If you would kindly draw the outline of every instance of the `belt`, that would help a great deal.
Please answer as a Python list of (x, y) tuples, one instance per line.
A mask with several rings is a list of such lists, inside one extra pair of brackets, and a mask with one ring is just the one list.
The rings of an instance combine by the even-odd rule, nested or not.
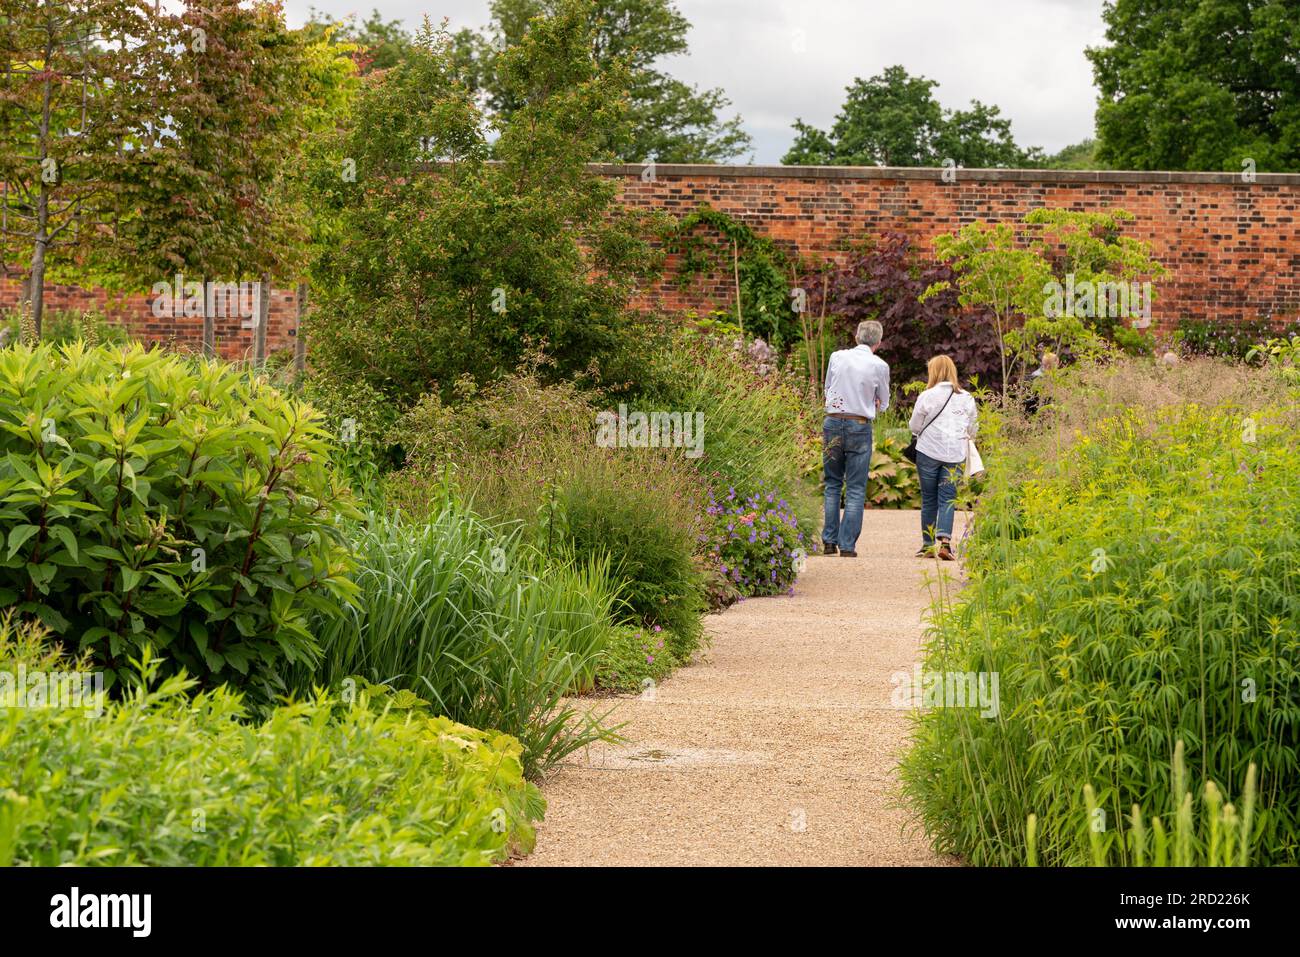
[(845, 413), (827, 413), (828, 417), (853, 421), (866, 424), (870, 424), (872, 420), (868, 417)]

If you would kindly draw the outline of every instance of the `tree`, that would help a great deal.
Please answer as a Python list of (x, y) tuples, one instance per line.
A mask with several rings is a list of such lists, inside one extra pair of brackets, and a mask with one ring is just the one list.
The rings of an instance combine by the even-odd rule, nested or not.
[(921, 255), (910, 237), (900, 232), (887, 232), (877, 239), (852, 247), (843, 261), (826, 266), (824, 288), (815, 276), (811, 277), (812, 300), (810, 311), (819, 313), (823, 310), (833, 317), (839, 343), (851, 343), (858, 322), (869, 319), (879, 320), (886, 330), (882, 350), (891, 367), (891, 380), (898, 386), (925, 376), (927, 361), (937, 353), (952, 356), (965, 380), (976, 378), (984, 385), (997, 385), (1001, 366), (1000, 344), (989, 321), (960, 309), (957, 291), (951, 287), (925, 295), (930, 287), (956, 280), (950, 266)]
[(364, 384), (402, 407), (435, 388), (448, 398), (462, 375), (486, 382), (518, 365), (533, 340), (555, 358), (554, 375), (571, 377), (602, 367), (628, 345), (625, 306), (635, 283), (647, 277), (653, 261), (642, 227), (614, 205), (617, 187), (584, 167), (597, 142), (621, 122), (626, 73), (599, 68), (591, 53), (590, 3), (567, 0), (549, 17), (535, 20), (524, 39), (500, 58), (502, 88), (519, 104), (490, 150), (480, 106), (460, 73), (451, 36), (425, 23), (404, 63), (367, 79), (347, 128), (321, 156), (355, 161), (355, 183), (339, 176), (336, 162), (322, 160), (314, 173), (319, 204), (330, 206), (337, 240), (312, 269), (316, 310), (310, 325), (315, 369), (324, 380)]
[[(663, 59), (687, 52), (690, 25), (670, 0), (597, 0), (590, 9), (591, 53), (602, 70), (618, 64), (628, 72), (628, 106), (624, 123), (597, 142), (595, 155), (616, 156), (630, 162), (649, 161), (687, 163), (721, 162), (739, 157), (750, 148), (750, 139), (741, 126), (740, 118), (720, 119), (730, 103), (721, 89), (701, 90), (671, 77), (658, 66)], [(455, 45), (498, 122), (508, 122), (520, 105), (501, 75), (500, 59), (505, 51), (521, 42), (535, 17), (556, 14), (565, 0), (491, 0), (492, 22), (484, 33), (459, 32)]]
[[(170, 98), (166, 127), (158, 131), (149, 151), (129, 167), (119, 188), (129, 214), (121, 218), (105, 257), (105, 273), (116, 274), (118, 284), (139, 289), (181, 273), (196, 282), (268, 281), (271, 275), (297, 279), (305, 265), (311, 220), (299, 186), (299, 156), (310, 129), (331, 125), (329, 110), (339, 108), (339, 90), (353, 69), (348, 57), (352, 48), (312, 39), (308, 32), (287, 30), (279, 6), (268, 0), (207, 0), (188, 4), (174, 15), (159, 15), (172, 37), (165, 69)], [(204, 351), (215, 352), (215, 312), (227, 312), (204, 296)]]
[(1013, 141), (1009, 120), (1000, 116), (999, 108), (972, 101), (969, 110), (945, 110), (933, 95), (938, 82), (909, 74), (902, 66), (892, 66), (870, 80), (856, 79), (846, 90), (846, 100), (829, 133), (795, 120), (796, 139), (782, 161), (790, 165), (941, 166), (946, 161), (965, 167), (1025, 167), (1041, 164), (1043, 154), (1036, 148), (1022, 151)]
[(1300, 36), (1294, 1), (1285, 0), (1115, 0), (1104, 7), (1108, 45), (1087, 50), (1100, 96), (1096, 116), (1100, 159), (1114, 167), (1143, 170), (1253, 170), (1292, 171), (1300, 169)]
[(1097, 156), (1098, 144), (1094, 138), (1087, 138), (1077, 143), (1065, 147), (1057, 153), (1047, 157), (1043, 168), (1067, 170), (1099, 170), (1108, 168)]
[(404, 60), (413, 42), (412, 36), (398, 20), (385, 20), (378, 9), (374, 9), (366, 20), (357, 23), (354, 15), (340, 22), (311, 6), (308, 20), (303, 29), (311, 41), (323, 40), (350, 45), (352, 57), (362, 75), (373, 71), (390, 69)]
[[(1134, 344), (1127, 288), (1137, 280), (1162, 278), (1166, 270), (1151, 257), (1149, 244), (1121, 234), (1122, 224), (1134, 216), (1123, 209), (1088, 212), (1039, 208), (1026, 215), (1018, 231), (1015, 224), (974, 222), (934, 239), (938, 259), (952, 266), (953, 278), (936, 281), (919, 296), (921, 303), (955, 289), (961, 306), (979, 311), (993, 326), (999, 347), (1004, 399), (1017, 372), (1022, 372), (1044, 349), (1087, 354), (1100, 350), (1105, 337), (1122, 347)], [(1082, 293), (1076, 302), (1074, 289)]]
[(47, 269), (84, 263), (122, 207), (114, 186), (138, 156), (161, 115), (159, 72), (147, 65), (157, 63), (164, 43), (147, 0), (4, 0), (0, 10), (0, 158), (3, 214), (0, 218), (0, 256), (9, 272), (11, 262), (27, 273), (31, 318), (37, 337), (42, 329)]

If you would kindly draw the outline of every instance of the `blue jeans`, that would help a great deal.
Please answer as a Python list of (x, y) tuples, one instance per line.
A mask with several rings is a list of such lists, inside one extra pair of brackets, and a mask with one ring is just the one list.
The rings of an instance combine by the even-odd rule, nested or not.
[[(840, 550), (854, 551), (861, 531), (872, 449), (872, 424), (827, 416), (823, 425), (823, 457), (825, 481), (823, 543), (838, 546)], [(844, 514), (841, 522), (840, 507), (842, 489), (844, 493)]]
[(960, 479), (965, 463), (942, 463), (918, 450), (916, 465), (920, 480), (922, 505), (921, 516), (923, 543), (927, 546), (933, 545), (936, 537), (942, 540), (951, 540), (955, 510), (956, 482)]

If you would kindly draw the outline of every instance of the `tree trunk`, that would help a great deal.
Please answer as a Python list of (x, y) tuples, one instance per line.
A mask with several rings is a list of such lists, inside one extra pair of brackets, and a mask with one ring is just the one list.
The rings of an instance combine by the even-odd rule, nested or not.
[(300, 282), (297, 287), (296, 306), (296, 318), (294, 356), (294, 368), (296, 377), (301, 377), (305, 371), (306, 347), (306, 336), (303, 327), (303, 321), (306, 311), (308, 288), (307, 282)]
[(39, 132), (40, 137), (38, 162), (40, 167), (40, 188), (37, 204), (37, 229), (35, 234), (30, 274), (31, 313), (35, 339), (39, 341), (41, 337), (43, 317), (45, 264), (49, 237), (49, 184), (46, 163), (49, 159), (49, 150), (53, 77), (48, 68), (53, 52), (53, 22), (47, 19), (45, 54), (46, 68), (42, 93), (42, 110)]
[(258, 314), (254, 331), (254, 368), (260, 370), (265, 366), (266, 354), (267, 329), (269, 318), (271, 287), (269, 276), (263, 272), (259, 280)]
[(42, 190), (40, 218), (42, 224), (39, 229), (34, 248), (30, 274), (30, 307), (35, 340), (39, 341), (41, 337), (43, 313), (45, 262), (47, 239), (44, 234), (45, 230), (44, 224), (46, 217), (46, 197)]
[(202, 317), (203, 321), (202, 330), (202, 354), (207, 358), (214, 358), (216, 354), (215, 341), (215, 325), (214, 318), (208, 308), (208, 278), (206, 274), (202, 277)]

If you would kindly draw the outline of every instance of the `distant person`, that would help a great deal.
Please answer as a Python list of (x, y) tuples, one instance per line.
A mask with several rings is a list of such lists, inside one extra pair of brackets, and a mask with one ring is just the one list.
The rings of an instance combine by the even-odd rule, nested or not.
[(1026, 414), (1031, 416), (1036, 415), (1041, 406), (1043, 389), (1047, 374), (1059, 367), (1059, 358), (1054, 352), (1044, 351), (1041, 357), (1039, 367), (1030, 374), (1030, 388), (1025, 400), (1025, 408)]
[[(889, 406), (889, 365), (875, 354), (884, 333), (880, 322), (869, 320), (860, 323), (856, 330), (856, 347), (832, 352), (825, 379), (825, 417), (823, 425), (824, 497), (823, 554), (857, 558), (856, 544), (861, 531), (873, 444), (872, 425), (877, 414)], [(843, 520), (839, 512), (842, 493), (844, 501)]]
[(927, 388), (917, 397), (909, 428), (917, 438), (917, 467), (921, 488), (922, 507), (921, 512), (922, 547), (917, 553), (918, 558), (935, 554), (943, 561), (955, 560), (951, 547), (957, 483), (961, 477), (968, 454), (968, 443), (977, 433), (978, 415), (975, 398), (961, 388), (955, 363), (946, 355), (938, 355), (929, 360)]

